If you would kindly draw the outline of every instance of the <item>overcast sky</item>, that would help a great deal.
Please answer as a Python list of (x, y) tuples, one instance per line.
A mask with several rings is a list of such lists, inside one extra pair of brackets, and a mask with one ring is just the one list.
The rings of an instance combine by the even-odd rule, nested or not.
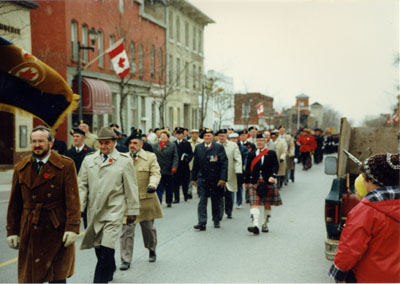
[(205, 57), (205, 70), (213, 69), (233, 77), (235, 92), (259, 92), (274, 97), (274, 106), (276, 110), (294, 105), (296, 95), (303, 93), (310, 97), (310, 104), (316, 102), (333, 108), (356, 123), (361, 122), (365, 115), (377, 115), (381, 113), (389, 113), (396, 102), (396, 86), (399, 81), (399, 68), (394, 63), (399, 51), (399, 0), (204, 0), (189, 0), (217, 23), (206, 26), (204, 47)]

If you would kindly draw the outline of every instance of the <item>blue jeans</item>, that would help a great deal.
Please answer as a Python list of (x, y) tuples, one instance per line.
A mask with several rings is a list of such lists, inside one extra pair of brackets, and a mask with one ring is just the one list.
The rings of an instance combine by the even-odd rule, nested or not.
[(173, 195), (173, 179), (172, 175), (162, 175), (162, 177), (159, 184), (157, 188), (157, 195), (161, 204), (162, 204), (162, 199), (164, 191), (166, 191), (166, 202), (167, 204), (171, 204), (172, 203)]

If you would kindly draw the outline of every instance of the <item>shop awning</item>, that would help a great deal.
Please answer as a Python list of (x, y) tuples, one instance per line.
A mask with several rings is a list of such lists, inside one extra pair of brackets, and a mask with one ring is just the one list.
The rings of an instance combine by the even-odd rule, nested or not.
[[(82, 98), (83, 114), (112, 114), (112, 93), (110, 88), (107, 83), (101, 80), (84, 77), (82, 79)], [(73, 89), (75, 93), (78, 93), (77, 81), (78, 80), (74, 79), (73, 84)]]

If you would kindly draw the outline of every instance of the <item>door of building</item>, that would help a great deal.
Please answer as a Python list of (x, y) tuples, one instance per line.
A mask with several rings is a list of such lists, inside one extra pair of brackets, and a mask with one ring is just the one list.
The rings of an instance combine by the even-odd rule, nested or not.
[(2, 149), (0, 152), (0, 165), (13, 165), (13, 158), (15, 150), (14, 138), (15, 128), (14, 119), (14, 115), (9, 113), (0, 111), (0, 128), (2, 133), (0, 136), (0, 149)]

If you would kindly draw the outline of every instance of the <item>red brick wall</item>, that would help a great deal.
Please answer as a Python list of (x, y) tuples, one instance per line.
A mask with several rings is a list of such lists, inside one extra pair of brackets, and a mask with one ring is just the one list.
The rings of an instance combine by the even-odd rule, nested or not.
[[(67, 66), (76, 67), (77, 62), (72, 61), (71, 34), (71, 21), (75, 20), (78, 24), (78, 40), (82, 43), (82, 25), (86, 24), (89, 30), (93, 27), (97, 30), (103, 30), (103, 46), (105, 51), (109, 46), (109, 36), (113, 33), (117, 42), (122, 35), (119, 28), (127, 32), (124, 37), (125, 49), (130, 58), (129, 45), (132, 40), (135, 44), (135, 62), (138, 70), (133, 77), (139, 80), (139, 61), (138, 48), (141, 43), (144, 49), (144, 59), (143, 63), (144, 75), (143, 80), (149, 82), (160, 83), (158, 75), (158, 51), (160, 47), (163, 52), (162, 60), (164, 70), (165, 48), (165, 32), (164, 28), (139, 16), (139, 3), (126, 0), (123, 15), (119, 9), (119, 0), (89, 1), (73, 0), (69, 1), (40, 1), (40, 7), (31, 11), (32, 53), (59, 72), (66, 79)], [(96, 62), (87, 68), (90, 70), (114, 75), (116, 71), (110, 70), (110, 62), (109, 55), (104, 54), (104, 68), (99, 67)], [(155, 48), (155, 66), (156, 74), (155, 79), (151, 79), (150, 70), (151, 61), (150, 54), (150, 49), (153, 44)], [(68, 135), (66, 122), (59, 127), (58, 139), (66, 140)], [(98, 45), (96, 41), (96, 52), (88, 51), (88, 62), (98, 56)], [(161, 83), (165, 83), (165, 71)]]
[(273, 110), (273, 98), (259, 93), (249, 93), (245, 94), (235, 94), (235, 113), (234, 124), (246, 124), (246, 121), (242, 117), (242, 108), (243, 104), (248, 103), (251, 105), (250, 112), (250, 117), (247, 124), (250, 125), (257, 125), (258, 121), (256, 107), (258, 103), (263, 103), (264, 109), (265, 114)]

